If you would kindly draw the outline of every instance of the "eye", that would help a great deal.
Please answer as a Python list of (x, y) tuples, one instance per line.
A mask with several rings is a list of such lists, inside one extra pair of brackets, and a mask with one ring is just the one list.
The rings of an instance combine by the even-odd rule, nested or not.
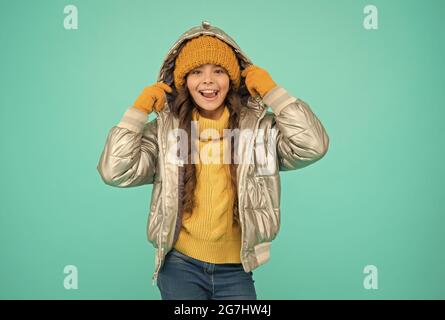
[(224, 70), (220, 69), (217, 69), (216, 72), (219, 73), (224, 73)]
[(194, 70), (190, 73), (193, 74), (195, 74), (201, 71), (199, 70)]

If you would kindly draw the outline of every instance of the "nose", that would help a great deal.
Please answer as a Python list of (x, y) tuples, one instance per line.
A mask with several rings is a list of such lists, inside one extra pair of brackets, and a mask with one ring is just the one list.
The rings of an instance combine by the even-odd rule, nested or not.
[(212, 72), (205, 71), (207, 72), (204, 72), (203, 82), (206, 83), (213, 83)]

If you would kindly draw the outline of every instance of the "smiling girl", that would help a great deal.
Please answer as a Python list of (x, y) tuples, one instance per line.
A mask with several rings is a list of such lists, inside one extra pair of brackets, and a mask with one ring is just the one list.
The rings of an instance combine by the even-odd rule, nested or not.
[[(329, 138), (322, 124), (305, 102), (289, 94), (283, 87), (276, 84), (267, 71), (253, 64), (231, 37), (222, 30), (204, 22), (199, 26), (188, 30), (175, 42), (164, 60), (156, 83), (145, 88), (117, 125), (111, 128), (97, 168), (104, 182), (115, 187), (128, 187), (153, 184), (147, 228), (148, 239), (156, 249), (155, 270), (153, 275), (163, 299), (257, 299), (252, 270), (269, 261), (271, 243), (278, 233), (280, 225), (280, 171), (300, 169), (321, 159), (328, 150)], [(185, 133), (187, 148), (179, 148), (177, 137), (172, 134), (179, 130)], [(181, 152), (180, 161), (169, 161), (168, 152), (177, 149)], [(250, 129), (252, 135), (244, 139), (228, 133)], [(265, 156), (271, 159), (265, 171), (259, 160)], [(156, 111), (157, 117), (147, 123), (147, 115)], [(227, 151), (230, 157), (229, 164), (221, 158)], [(192, 154), (193, 146), (199, 150), (197, 160)], [(194, 127), (198, 132), (198, 139), (192, 139)], [(203, 161), (208, 156), (218, 161)]]

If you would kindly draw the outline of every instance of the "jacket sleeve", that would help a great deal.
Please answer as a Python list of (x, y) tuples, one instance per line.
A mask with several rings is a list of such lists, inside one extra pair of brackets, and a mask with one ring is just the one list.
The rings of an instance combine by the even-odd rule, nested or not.
[(156, 170), (158, 155), (157, 130), (157, 124), (156, 119), (146, 123), (147, 118), (147, 114), (135, 108), (131, 107), (125, 113), (119, 124), (110, 129), (105, 145), (98, 164), (97, 169), (103, 181), (107, 184), (116, 187), (134, 187), (153, 183)]
[(263, 101), (266, 105), (271, 107), (275, 117), (275, 121), (273, 127), (277, 131), (277, 153), (280, 165), (280, 171), (294, 170), (302, 168), (311, 164), (319, 160), (326, 154), (329, 144), (329, 138), (321, 122), (311, 110), (309, 106), (303, 101), (290, 95), (283, 87), (277, 86), (270, 91), (263, 97)]

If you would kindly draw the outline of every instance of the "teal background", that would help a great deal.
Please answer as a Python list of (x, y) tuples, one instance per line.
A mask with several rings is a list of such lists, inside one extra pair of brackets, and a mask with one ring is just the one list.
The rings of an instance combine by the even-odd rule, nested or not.
[[(186, 30), (206, 19), (232, 36), (254, 63), (266, 69), (278, 84), (307, 102), (324, 125), (330, 138), (330, 149), (324, 158), (312, 166), (282, 174), (282, 223), (280, 233), (273, 243), (270, 262), (253, 271), (258, 299), (445, 299), (444, 210), (444, 72), (445, 40), (443, 20), (445, 6), (443, 1), (290, 1), (104, 1), (2, 1), (0, 6), (1, 120), (0, 298), (54, 299), (160, 299), (159, 291), (151, 282), (154, 265), (154, 250), (147, 241), (145, 231), (152, 186), (125, 189), (113, 188), (103, 183), (96, 168), (109, 129), (117, 123), (145, 85), (155, 82), (162, 61), (171, 45)], [(63, 288), (64, 266), (73, 264), (79, 269), (79, 290), (67, 290)], [(76, 4), (79, 15), (79, 30), (63, 29), (64, 5)], [(379, 30), (365, 30), (363, 7), (368, 4), (376, 5), (379, 10)], [(378, 269), (378, 290), (364, 290), (365, 265), (375, 265)]]

